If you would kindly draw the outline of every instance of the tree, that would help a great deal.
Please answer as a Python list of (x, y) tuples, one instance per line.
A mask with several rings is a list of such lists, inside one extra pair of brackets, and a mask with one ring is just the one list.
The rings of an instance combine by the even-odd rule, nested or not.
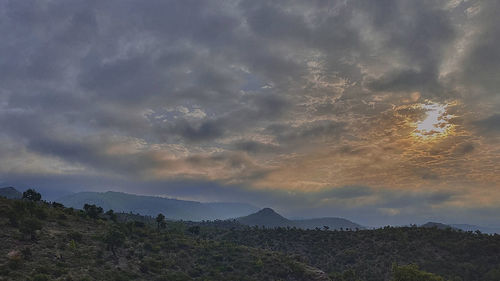
[(122, 246), (125, 240), (125, 236), (118, 228), (114, 227), (108, 231), (104, 237), (104, 241), (106, 244), (109, 251), (110, 249), (115, 257), (116, 257), (116, 247)]
[(99, 207), (93, 204), (92, 205), (88, 204), (84, 204), (84, 210), (87, 216), (91, 217), (90, 218), (96, 219), (100, 216), (99, 215), (103, 213), (103, 211), (102, 207)]
[(118, 221), (117, 220), (117, 216), (111, 208), (110, 210), (109, 210), (105, 213), (109, 218), (111, 220), (114, 222)]
[(37, 192), (33, 189), (29, 189), (24, 192), (22, 198), (25, 199), (33, 201), (40, 201), (41, 199), (41, 194)]
[(188, 228), (188, 231), (193, 234), (196, 235), (198, 235), (200, 232), (200, 226), (192, 226)]
[(159, 232), (160, 228), (161, 227), (166, 226), (165, 223), (165, 217), (164, 215), (160, 213), (156, 218), (157, 226)]

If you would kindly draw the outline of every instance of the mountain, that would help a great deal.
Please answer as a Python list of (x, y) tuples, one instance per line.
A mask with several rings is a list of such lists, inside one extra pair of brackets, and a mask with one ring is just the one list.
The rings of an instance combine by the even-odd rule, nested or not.
[(81, 209), (84, 204), (95, 204), (106, 210), (112, 209), (116, 212), (137, 213), (150, 216), (155, 216), (160, 213), (164, 214), (167, 218), (177, 220), (191, 220), (196, 221), (234, 218), (250, 214), (259, 209), (251, 205), (242, 203), (205, 203), (167, 198), (150, 196), (145, 196), (109, 191), (104, 193), (92, 192), (82, 192), (64, 196), (56, 200), (66, 206)]
[(420, 226), (423, 227), (428, 227), (430, 228), (434, 227), (440, 229), (444, 229), (451, 228), (455, 230), (469, 231), (473, 231), (474, 232), (479, 230), (479, 231), (483, 233), (490, 234), (500, 233), (500, 228), (490, 227), (466, 224), (446, 224), (434, 222), (428, 222)]
[(467, 224), (451, 224), (450, 226), (454, 227), (454, 228), (463, 230), (464, 231), (476, 231), (478, 230), (483, 233), (492, 234), (496, 233), (498, 234), (500, 233), (500, 229), (499, 228), (489, 227), (480, 226)]
[(435, 222), (428, 222), (424, 224), (419, 227), (430, 228), (445, 229), (452, 228), (450, 229), (455, 229), (455, 228), (449, 225), (441, 223)]
[(365, 229), (360, 225), (346, 219), (329, 217), (323, 218), (306, 219), (294, 220), (290, 220), (280, 215), (270, 208), (264, 208), (258, 212), (247, 216), (238, 218), (238, 221), (243, 224), (253, 226), (264, 226), (269, 228), (280, 227), (295, 227), (305, 229), (323, 228), (325, 226), (332, 230), (341, 228), (346, 229)]
[(5, 197), (9, 199), (21, 199), (22, 197), (22, 193), (13, 187), (2, 187), (4, 188), (0, 188), (0, 196)]
[(264, 208), (256, 213), (243, 217), (236, 219), (241, 223), (246, 225), (255, 226), (263, 226), (271, 228), (278, 227), (295, 226), (293, 221), (287, 219), (280, 215), (270, 208)]
[(319, 218), (309, 219), (295, 220), (293, 221), (298, 227), (306, 229), (314, 229), (317, 227), (322, 228), (325, 226), (332, 230), (341, 228), (346, 229), (353, 229), (351, 230), (360, 229), (364, 229), (365, 227), (353, 222), (343, 218), (329, 217), (324, 218)]

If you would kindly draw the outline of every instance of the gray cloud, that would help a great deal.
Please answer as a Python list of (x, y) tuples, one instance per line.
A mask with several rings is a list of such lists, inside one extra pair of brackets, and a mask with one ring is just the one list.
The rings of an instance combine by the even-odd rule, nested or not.
[[(338, 156), (345, 167), (352, 167), (354, 159), (363, 167), (376, 151), (367, 131), (390, 135), (397, 133), (378, 132), (374, 120), (418, 91), (422, 98), (438, 102), (463, 99), (466, 110), (476, 110), (486, 104), (485, 119), (469, 124), (482, 135), (495, 135), (498, 131), (498, 77), (500, 61), (498, 18), (499, 4), (494, 1), (422, 1), (391, 0), (375, 1), (265, 1), (255, 0), (202, 2), (189, 1), (8, 1), (0, 1), (0, 56), (0, 157), (16, 165), (0, 164), (0, 175), (7, 179), (24, 175), (41, 179), (46, 187), (81, 180), (97, 189), (111, 186), (134, 190), (127, 180), (141, 179), (133, 183), (147, 186), (153, 194), (163, 190), (185, 198), (198, 193), (214, 199), (226, 190), (231, 195), (225, 199), (247, 198), (263, 204), (275, 204), (291, 214), (301, 208), (357, 216), (369, 207), (358, 206), (352, 213), (343, 212), (340, 207), (320, 205), (324, 201), (377, 199), (370, 208), (408, 209), (409, 214), (418, 215), (418, 208), (450, 201), (456, 195), (444, 192), (391, 192), (366, 186), (361, 175), (359, 184), (294, 195), (285, 191), (253, 190), (253, 183), (304, 155), (305, 151)], [(482, 143), (468, 140), (428, 150), (432, 157), (452, 152), (455, 158), (481, 154)], [(415, 165), (412, 172), (420, 178), (438, 183), (444, 177), (432, 169)], [(399, 157), (401, 148), (389, 141), (385, 153)], [(97, 175), (109, 186), (88, 179)], [(174, 188), (165, 188), (161, 181), (176, 183)], [(299, 204), (296, 210), (287, 209), (291, 202)], [(84, 186), (68, 184), (68, 189), (80, 189)]]
[(476, 125), (479, 129), (481, 133), (488, 135), (496, 134), (500, 133), (500, 114), (494, 114), (484, 119), (476, 121), (475, 123)]

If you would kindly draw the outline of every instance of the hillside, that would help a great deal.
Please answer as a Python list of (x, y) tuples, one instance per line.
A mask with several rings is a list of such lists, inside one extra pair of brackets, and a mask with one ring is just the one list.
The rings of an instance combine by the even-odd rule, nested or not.
[(270, 208), (264, 208), (256, 213), (243, 217), (237, 218), (237, 221), (245, 225), (254, 226), (262, 226), (270, 228), (281, 227), (295, 227), (305, 229), (312, 229), (319, 228), (323, 229), (325, 226), (329, 229), (333, 230), (338, 229), (365, 229), (360, 225), (343, 218), (318, 218), (312, 219), (290, 220), (280, 215)]
[[(421, 280), (450, 281), (500, 281), (500, 236), (458, 231), (449, 228), (445, 229), (417, 227), (388, 227), (373, 230), (345, 231), (319, 229), (309, 230), (293, 227), (259, 228), (243, 225), (236, 220), (223, 220), (198, 222), (176, 221), (167, 221), (157, 224), (155, 218), (129, 214), (102, 213), (96, 205), (83, 210), (66, 208), (59, 204), (0, 198), (0, 280), (242, 280), (407, 281)], [(277, 224), (288, 221), (270, 209), (264, 209), (250, 217), (257, 218), (261, 216), (274, 218), (270, 223)]]
[(22, 198), (22, 192), (19, 191), (13, 187), (2, 187), (4, 188), (0, 188), (0, 196), (11, 199), (18, 199)]
[[(318, 268), (329, 274), (333, 280), (387, 281), (391, 279), (393, 264), (414, 264), (426, 271), (434, 273), (453, 281), (500, 281), (500, 235), (489, 235), (446, 229), (415, 227), (387, 227), (379, 229), (354, 231), (340, 231), (306, 230), (294, 228), (286, 228), (266, 229), (249, 227), (245, 229), (227, 229), (219, 228), (217, 233), (212, 236), (223, 241), (280, 252), (299, 257), (301, 261)], [(399, 279), (402, 280), (445, 280), (443, 279), (427, 279)], [(353, 277), (351, 279), (337, 279), (345, 275)]]
[(136, 195), (119, 192), (113, 192), (109, 191), (104, 193), (92, 192), (82, 192), (64, 196), (56, 200), (66, 206), (81, 209), (84, 204), (94, 204), (100, 206), (105, 210), (113, 210), (116, 212), (136, 213), (144, 215), (155, 216), (159, 213), (165, 214), (169, 219), (180, 220), (190, 220), (197, 221), (206, 220), (225, 219), (247, 215), (257, 211), (257, 208), (251, 205), (242, 203), (203, 203), (192, 201), (180, 200), (160, 197)]
[(201, 233), (186, 228), (182, 222), (168, 222), (165, 228), (156, 229), (138, 222), (120, 223), (113, 222), (109, 216), (101, 215), (96, 218), (91, 218), (88, 213), (42, 202), (0, 199), (0, 225), (2, 229), (0, 236), (0, 280), (204, 280), (330, 280), (323, 272), (280, 253), (237, 245), (233, 243), (199, 238)]

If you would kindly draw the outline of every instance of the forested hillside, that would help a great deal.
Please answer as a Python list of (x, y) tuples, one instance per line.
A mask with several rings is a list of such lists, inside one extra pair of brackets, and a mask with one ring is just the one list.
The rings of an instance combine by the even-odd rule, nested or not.
[(244, 225), (235, 220), (193, 222), (167, 221), (163, 214), (153, 217), (104, 211), (100, 206), (85, 204), (82, 210), (64, 207), (61, 203), (45, 203), (35, 191), (26, 191), (22, 200), (0, 199), (0, 280), (244, 280), (322, 280), (345, 281), (413, 281), (421, 280), (450, 281), (500, 281), (500, 236), (431, 227), (389, 227), (373, 230), (331, 230), (327, 228), (308, 230), (291, 227), (261, 228)]
[(99, 207), (89, 205), (85, 210), (76, 210), (56, 204), (27, 200), (11, 200), (0, 198), (0, 224), (2, 228), (0, 235), (0, 280), (173, 280), (329, 280), (325, 274), (292, 258), (280, 253), (242, 246), (230, 242), (201, 239), (195, 229), (187, 229), (183, 223), (167, 223), (161, 220), (156, 228), (139, 221), (124, 223), (116, 222), (114, 213), (103, 214)]
[(285, 228), (265, 229), (256, 227), (225, 229), (218, 227), (218, 234), (214, 236), (223, 241), (280, 252), (299, 257), (301, 261), (317, 267), (333, 276), (339, 276), (347, 272), (359, 278), (354, 280), (374, 281), (379, 280), (390, 280), (391, 272), (393, 264), (415, 264), (427, 271), (439, 274), (452, 280), (475, 281), (479, 280), (490, 281), (500, 280), (500, 235), (490, 235), (477, 232), (466, 232), (450, 229), (444, 229), (420, 227), (388, 227), (372, 230), (345, 231), (307, 230), (295, 228)]

